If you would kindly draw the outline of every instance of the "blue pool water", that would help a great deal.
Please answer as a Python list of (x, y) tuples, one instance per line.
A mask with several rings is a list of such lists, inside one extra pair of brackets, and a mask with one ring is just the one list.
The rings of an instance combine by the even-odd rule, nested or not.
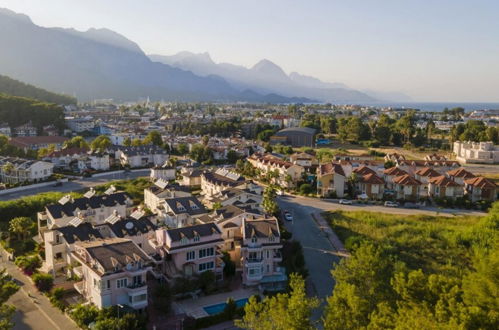
[[(225, 308), (227, 304), (225, 303), (219, 303), (221, 304), (212, 305), (204, 307), (203, 308), (206, 312), (207, 314), (212, 315), (218, 314), (222, 312)], [(245, 305), (248, 301), (248, 298), (245, 298), (234, 301), (236, 302), (237, 307), (241, 307)]]

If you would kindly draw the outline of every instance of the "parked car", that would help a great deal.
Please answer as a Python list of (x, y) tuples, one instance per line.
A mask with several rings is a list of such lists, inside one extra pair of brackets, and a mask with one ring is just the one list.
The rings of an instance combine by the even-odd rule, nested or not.
[(414, 209), (419, 209), (420, 207), (420, 205), (415, 203), (408, 202), (407, 201), (404, 205), (405, 208)]
[(399, 205), (399, 203), (391, 201), (386, 201), (384, 204), (385, 207), (398, 207)]
[(339, 202), (339, 204), (348, 205), (352, 205), (352, 201), (350, 200), (344, 199), (340, 199)]
[(287, 211), (286, 212), (285, 210), (284, 215), (285, 220), (289, 221), (293, 221), (293, 217), (291, 213)]
[(55, 182), (53, 185), (53, 187), (59, 187), (63, 185), (63, 183), (58, 181), (59, 182)]
[(276, 193), (278, 196), (283, 196), (284, 194), (285, 193), (281, 190), (277, 190)]

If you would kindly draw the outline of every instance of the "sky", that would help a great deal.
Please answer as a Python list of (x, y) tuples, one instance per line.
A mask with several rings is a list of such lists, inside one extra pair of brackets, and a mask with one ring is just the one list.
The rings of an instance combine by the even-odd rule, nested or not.
[(170, 55), (180, 51), (209, 52), (215, 62), (227, 62), (250, 67), (263, 58), (269, 59), (283, 68), (288, 73), (295, 71), (331, 82), (341, 82), (353, 88), (404, 92), (417, 101), (454, 102), (499, 102), (499, 0), (325, 0), (256, 0), (250, 1), (228, 0), (48, 0), (0, 0), (0, 6), (30, 16), (35, 24), (47, 27), (71, 27), (80, 30), (91, 28), (109, 28), (136, 42), (148, 54)]

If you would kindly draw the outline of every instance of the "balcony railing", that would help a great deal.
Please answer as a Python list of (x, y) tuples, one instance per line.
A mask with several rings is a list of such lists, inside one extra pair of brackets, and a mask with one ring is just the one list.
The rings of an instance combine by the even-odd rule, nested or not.
[(136, 289), (141, 288), (146, 286), (146, 282), (139, 282), (137, 283), (132, 283), (126, 286), (126, 288), (131, 289)]
[(247, 263), (259, 263), (263, 261), (263, 259), (261, 258), (247, 258), (245, 259)]

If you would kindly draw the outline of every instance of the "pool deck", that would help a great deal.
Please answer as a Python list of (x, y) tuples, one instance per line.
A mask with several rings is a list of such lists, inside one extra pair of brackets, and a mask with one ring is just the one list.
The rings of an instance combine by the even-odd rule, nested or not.
[(195, 299), (189, 299), (187, 300), (174, 302), (174, 308), (176, 311), (180, 311), (195, 318), (200, 318), (205, 317), (210, 315), (202, 308), (204, 307), (227, 302), (228, 297), (237, 300), (251, 297), (253, 295), (260, 295), (260, 292), (256, 289), (249, 288), (247, 289), (240, 289), (228, 292), (206, 296)]

